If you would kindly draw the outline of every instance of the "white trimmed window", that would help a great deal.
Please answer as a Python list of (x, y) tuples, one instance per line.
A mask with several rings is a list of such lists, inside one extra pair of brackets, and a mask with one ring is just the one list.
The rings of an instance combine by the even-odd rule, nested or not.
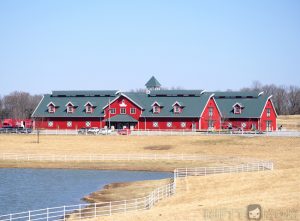
[(120, 114), (126, 114), (126, 108), (120, 108)]
[(86, 127), (90, 127), (91, 126), (91, 122), (90, 121), (86, 121), (85, 124)]
[(153, 127), (157, 128), (158, 126), (158, 122), (153, 122)]
[(86, 108), (86, 113), (92, 113), (92, 107), (89, 105), (87, 105)]
[(170, 128), (172, 127), (172, 122), (167, 122), (167, 127)]
[(174, 108), (174, 113), (180, 113), (181, 109), (178, 105), (175, 105)]
[(234, 107), (234, 114), (241, 114), (241, 106), (237, 105), (235, 106)]
[(209, 113), (208, 111), (209, 117), (211, 117), (213, 116), (213, 107), (209, 107)]
[(72, 121), (67, 121), (67, 127), (72, 127)]
[(53, 105), (49, 105), (48, 108), (48, 112), (50, 113), (54, 113), (55, 111), (55, 107)]
[(136, 114), (136, 108), (130, 108), (130, 114)]
[(271, 109), (269, 108), (265, 109), (267, 110), (267, 117), (270, 117), (271, 113)]
[(53, 121), (48, 121), (48, 127), (53, 127), (54, 124)]
[(67, 113), (73, 113), (73, 106), (69, 105), (67, 107)]
[(186, 128), (186, 122), (181, 122), (181, 128)]
[(110, 114), (116, 114), (116, 108), (111, 108), (110, 110)]
[(160, 112), (160, 107), (158, 106), (153, 106), (153, 113), (157, 114), (158, 113)]

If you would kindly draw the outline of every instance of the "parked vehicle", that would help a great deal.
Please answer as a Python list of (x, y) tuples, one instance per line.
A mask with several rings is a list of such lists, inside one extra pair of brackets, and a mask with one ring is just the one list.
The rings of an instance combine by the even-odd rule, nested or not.
[(99, 134), (100, 130), (100, 129), (96, 127), (91, 127), (93, 128), (89, 128), (87, 132), (89, 134), (95, 134), (93, 135)]
[(111, 129), (102, 129), (100, 132), (100, 134), (105, 135), (111, 134), (112, 130), (111, 132)]
[(23, 129), (19, 129), (18, 132), (19, 133), (27, 134), (32, 133), (32, 129), (30, 128), (21, 128)]
[(120, 129), (119, 131), (118, 129), (118, 134), (121, 135), (130, 135), (131, 134), (131, 130), (129, 129)]
[(79, 134), (87, 134), (87, 132), (89, 128), (81, 128), (76, 132)]
[(13, 133), (11, 132), (15, 129), (13, 127), (9, 126), (5, 126), (1, 128), (0, 129), (0, 133)]
[(32, 129), (31, 128), (15, 127), (10, 126), (6, 126), (1, 128), (0, 129), (0, 133), (31, 133), (32, 131)]

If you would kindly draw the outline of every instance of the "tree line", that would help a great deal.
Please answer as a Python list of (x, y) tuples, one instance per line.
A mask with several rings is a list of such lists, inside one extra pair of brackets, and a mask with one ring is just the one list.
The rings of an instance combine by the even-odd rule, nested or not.
[[(277, 113), (280, 115), (291, 115), (300, 114), (300, 88), (294, 85), (286, 86), (279, 86), (271, 84), (264, 85), (257, 81), (256, 81), (249, 87), (241, 88), (240, 91), (243, 92), (259, 92), (264, 91), (265, 95), (269, 96), (272, 95), (272, 100), (276, 109)], [(42, 98), (42, 95), (32, 95), (26, 92), (15, 91), (7, 95), (2, 97), (0, 95), (0, 119), (11, 118), (19, 118), (23, 119), (32, 117), (31, 115)], [(145, 91), (145, 89), (137, 89), (132, 91), (140, 92)], [(173, 89), (183, 89), (181, 88), (170, 88)]]
[(265, 95), (269, 96), (272, 95), (272, 100), (276, 110), (279, 115), (291, 115), (300, 114), (300, 89), (299, 87), (294, 85), (287, 86), (281, 85), (283, 86), (279, 86), (272, 84), (270, 84), (264, 85), (257, 81), (254, 81), (251, 87), (246, 87), (241, 89), (241, 91), (246, 92), (261, 92), (263, 91)]
[(40, 101), (42, 97), (42, 95), (32, 95), (26, 92), (15, 91), (6, 96), (0, 97), (0, 119), (11, 118), (15, 118), (26, 119), (31, 117), (31, 115)]

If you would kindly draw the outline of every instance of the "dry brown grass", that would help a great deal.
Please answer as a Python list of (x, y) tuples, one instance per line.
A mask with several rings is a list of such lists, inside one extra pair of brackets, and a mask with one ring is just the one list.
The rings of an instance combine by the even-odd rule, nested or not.
[(278, 126), (282, 125), (283, 127), (283, 129), (290, 130), (294, 130), (299, 131), (300, 129), (300, 115), (280, 115), (277, 120), (277, 124)]
[[(246, 205), (254, 203), (260, 203), (266, 212), (271, 211), (270, 215), (275, 214), (276, 210), (283, 210), (290, 209), (290, 215), (296, 215), (293, 211), (300, 209), (300, 183), (299, 179), (300, 169), (300, 138), (282, 137), (241, 137), (219, 136), (206, 136), (152, 137), (118, 137), (102, 136), (97, 137), (91, 136), (41, 136), (41, 143), (36, 145), (34, 136), (0, 136), (0, 152), (48, 154), (70, 154), (133, 153), (189, 153), (232, 156), (241, 156), (272, 160), (275, 164), (275, 170), (257, 173), (223, 174), (204, 177), (191, 177), (178, 182), (178, 193), (173, 197), (163, 200), (150, 210), (125, 214), (120, 214), (110, 217), (101, 218), (97, 220), (153, 220), (158, 221), (167, 220), (246, 220)], [(109, 162), (105, 165), (107, 169), (117, 164), (121, 170), (130, 168), (159, 170), (176, 167), (175, 162), (152, 162), (134, 162), (130, 165), (126, 162)], [(130, 196), (124, 194), (131, 191), (133, 198), (134, 182), (129, 185), (118, 186), (114, 194), (114, 189), (104, 190), (98, 194), (103, 194), (104, 198), (113, 200)], [(89, 165), (84, 161), (74, 166), (87, 168), (98, 165)], [(287, 220), (287, 217), (270, 218), (267, 220)], [(223, 219), (216, 218), (220, 211), (225, 213)], [(181, 162), (190, 167), (197, 165), (190, 162)], [(11, 165), (22, 165), (15, 162), (5, 162)], [(149, 181), (149, 189), (144, 189), (146, 193), (153, 187)], [(299, 212), (294, 220), (299, 220)], [(216, 215), (213, 217), (203, 217), (206, 215)], [(142, 182), (136, 185), (142, 187)], [(44, 164), (38, 164), (43, 168)], [(137, 191), (137, 195), (143, 192)], [(241, 217), (236, 216), (241, 213)], [(233, 217), (228, 216), (232, 213)], [(213, 213), (204, 213), (209, 211)], [(33, 162), (31, 166), (35, 166)]]

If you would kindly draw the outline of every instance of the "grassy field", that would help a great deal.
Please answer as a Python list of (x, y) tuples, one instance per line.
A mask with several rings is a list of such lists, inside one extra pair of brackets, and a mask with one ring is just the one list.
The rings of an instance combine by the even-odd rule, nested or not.
[[(147, 137), (99, 136), (40, 136), (41, 144), (35, 143), (35, 136), (15, 135), (0, 135), (0, 152), (25, 154), (29, 153), (42, 154), (90, 154), (113, 153), (186, 153), (205, 154), (223, 156), (241, 156), (272, 160), (275, 164), (275, 170), (257, 173), (229, 174), (214, 175), (205, 177), (189, 177), (178, 182), (178, 193), (174, 196), (161, 202), (149, 211), (141, 211), (137, 213), (120, 214), (99, 219), (100, 220), (153, 220), (157, 221), (164, 220), (246, 220), (246, 205), (256, 203), (261, 204), (269, 220), (288, 220), (287, 215), (294, 216), (294, 220), (300, 220), (299, 213), (294, 212), (300, 208), (300, 137), (266, 137), (212, 136)], [(150, 182), (146, 181), (127, 184), (113, 184), (101, 191), (88, 196), (90, 201), (100, 201), (115, 200), (140, 196), (157, 186), (159, 182)], [(105, 165), (98, 165), (81, 162), (76, 163), (74, 167), (79, 168), (86, 168), (125, 169), (156, 170), (170, 170), (178, 166), (179, 162), (155, 162), (149, 161), (147, 162), (109, 162)], [(0, 162), (0, 166), (19, 166), (46, 167), (50, 165), (39, 163), (5, 162)], [(198, 162), (180, 162), (186, 166), (198, 166)], [(67, 167), (67, 165), (51, 165), (55, 167)], [(218, 217), (221, 213), (222, 219)], [(280, 217), (282, 213), (285, 217)], [(279, 215), (278, 211), (282, 211)]]
[(289, 130), (293, 130), (300, 131), (300, 115), (280, 115), (277, 120), (277, 124), (278, 126), (282, 125), (283, 127), (283, 129)]

